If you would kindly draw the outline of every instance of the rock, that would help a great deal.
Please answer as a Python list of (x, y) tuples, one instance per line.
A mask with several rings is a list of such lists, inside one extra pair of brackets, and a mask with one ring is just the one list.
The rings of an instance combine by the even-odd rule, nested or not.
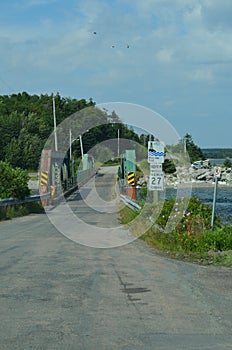
[(212, 172), (210, 171), (207, 171), (203, 172), (196, 177), (197, 180), (202, 180), (206, 181), (208, 178), (208, 180), (212, 178), (213, 176)]
[[(172, 186), (176, 187), (179, 184), (186, 184), (190, 183), (195, 184), (208, 184), (212, 185), (215, 181), (214, 176), (214, 169), (194, 169), (190, 167), (189, 168), (183, 167), (178, 167), (176, 173), (170, 174), (165, 174), (165, 184), (168, 186)], [(232, 185), (232, 173), (230, 168), (226, 169), (222, 169), (222, 176), (218, 184), (225, 185)], [(138, 179), (137, 184), (140, 186), (144, 185), (149, 181), (149, 176), (143, 176)]]

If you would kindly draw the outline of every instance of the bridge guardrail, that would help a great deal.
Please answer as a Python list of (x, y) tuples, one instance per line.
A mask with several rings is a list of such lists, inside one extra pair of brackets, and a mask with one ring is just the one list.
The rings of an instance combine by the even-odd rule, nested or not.
[[(0, 207), (7, 206), (11, 206), (19, 204), (24, 204), (34, 202), (42, 201), (43, 200), (50, 199), (53, 201), (53, 205), (59, 198), (60, 197), (55, 198), (57, 197), (51, 199), (51, 194), (50, 192), (39, 195), (34, 195), (27, 197), (23, 199), (14, 198), (10, 198), (0, 199)], [(67, 196), (68, 196), (74, 191), (83, 185), (92, 177), (96, 174), (96, 170), (94, 169), (88, 169), (90, 170), (81, 171), (79, 172), (76, 184), (72, 184), (72, 186), (67, 188), (64, 192), (62, 196), (66, 197)]]
[(121, 194), (120, 196), (126, 205), (130, 207), (132, 209), (141, 210), (141, 206), (134, 201), (125, 196)]
[[(120, 196), (126, 205), (133, 210), (140, 210), (141, 208), (141, 206), (140, 206), (135, 202), (127, 197), (123, 195), (120, 195)], [(149, 221), (152, 223), (152, 227), (154, 227), (161, 232), (165, 232), (165, 230), (159, 225), (155, 223), (153, 218), (151, 217), (149, 217)]]
[(43, 200), (50, 198), (50, 193), (51, 192), (39, 195), (35, 195), (28, 197), (23, 198), (25, 199), (10, 198), (4, 199), (0, 199), (0, 207), (3, 206), (9, 206), (13, 205), (22, 204), (33, 202), (35, 202)]

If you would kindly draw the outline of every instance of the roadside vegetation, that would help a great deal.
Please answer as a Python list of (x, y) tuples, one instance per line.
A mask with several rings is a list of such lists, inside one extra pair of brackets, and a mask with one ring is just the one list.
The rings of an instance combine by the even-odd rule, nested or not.
[(30, 191), (28, 187), (28, 183), (29, 177), (26, 171), (18, 167), (14, 168), (7, 162), (0, 161), (0, 198), (17, 198), (22, 199), (30, 195)]
[[(19, 168), (18, 167), (14, 168), (7, 162), (0, 161), (0, 198), (12, 198), (23, 199), (30, 195), (30, 191), (28, 187), (28, 181), (29, 177), (26, 171)], [(29, 203), (25, 204), (10, 205), (0, 206), (0, 221), (10, 219), (15, 217), (20, 216), (26, 215), (30, 213), (40, 213), (44, 211), (40, 203)]]
[(0, 206), (0, 221), (13, 219), (14, 218), (27, 215), (30, 214), (39, 214), (44, 213), (44, 211), (43, 207), (40, 202), (34, 202), (30, 203), (20, 204), (8, 206)]
[[(150, 219), (154, 219), (152, 226), (140, 238), (159, 252), (170, 257), (195, 262), (202, 264), (215, 264), (227, 266), (232, 266), (232, 226), (223, 224), (217, 215), (215, 218), (214, 230), (211, 230), (211, 218), (212, 208), (208, 205), (203, 203), (195, 197), (190, 197), (187, 208), (183, 213), (182, 209), (185, 199), (181, 199), (177, 201), (174, 199), (166, 200), (162, 203), (159, 203), (162, 207), (157, 218), (157, 205), (148, 203), (147, 207), (143, 208)], [(139, 213), (134, 211), (127, 207), (120, 211), (122, 223), (127, 224), (133, 221)], [(170, 231), (165, 229), (168, 224), (169, 217), (172, 217), (172, 226)]]

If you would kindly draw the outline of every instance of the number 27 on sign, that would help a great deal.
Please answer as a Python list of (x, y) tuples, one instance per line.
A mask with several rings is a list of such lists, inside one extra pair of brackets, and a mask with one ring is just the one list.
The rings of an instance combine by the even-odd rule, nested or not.
[(164, 178), (162, 173), (160, 174), (154, 174), (150, 175), (149, 180), (149, 190), (160, 190), (162, 191), (164, 187)]

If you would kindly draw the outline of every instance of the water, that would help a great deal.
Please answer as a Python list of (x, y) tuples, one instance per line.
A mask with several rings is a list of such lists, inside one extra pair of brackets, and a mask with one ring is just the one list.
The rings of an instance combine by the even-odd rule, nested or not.
[[(209, 159), (210, 164), (215, 165), (222, 166), (224, 164), (225, 160), (226, 159), (219, 159), (213, 158), (215, 159)], [(232, 159), (230, 159), (231, 160), (232, 162)]]
[[(217, 192), (216, 207), (216, 214), (218, 214), (221, 219), (223, 223), (230, 223), (231, 225), (232, 219), (232, 188), (230, 187), (226, 188), (221, 186), (221, 189), (219, 184)], [(192, 191), (191, 195), (196, 197), (200, 199), (203, 203), (213, 206), (213, 205), (214, 186), (210, 187), (203, 187), (193, 188)], [(165, 197), (168, 198), (166, 199), (176, 197), (176, 190), (174, 189), (166, 189)]]
[(224, 164), (225, 159), (209, 159), (210, 164), (215, 165), (216, 165), (220, 166)]
[[(224, 223), (231, 223), (232, 215), (232, 188), (220, 188), (220, 186), (218, 186), (217, 196), (216, 203), (216, 212)], [(212, 206), (213, 204), (213, 200), (214, 188), (197, 188), (193, 189), (192, 194), (196, 196), (198, 198), (204, 203), (208, 204)]]

